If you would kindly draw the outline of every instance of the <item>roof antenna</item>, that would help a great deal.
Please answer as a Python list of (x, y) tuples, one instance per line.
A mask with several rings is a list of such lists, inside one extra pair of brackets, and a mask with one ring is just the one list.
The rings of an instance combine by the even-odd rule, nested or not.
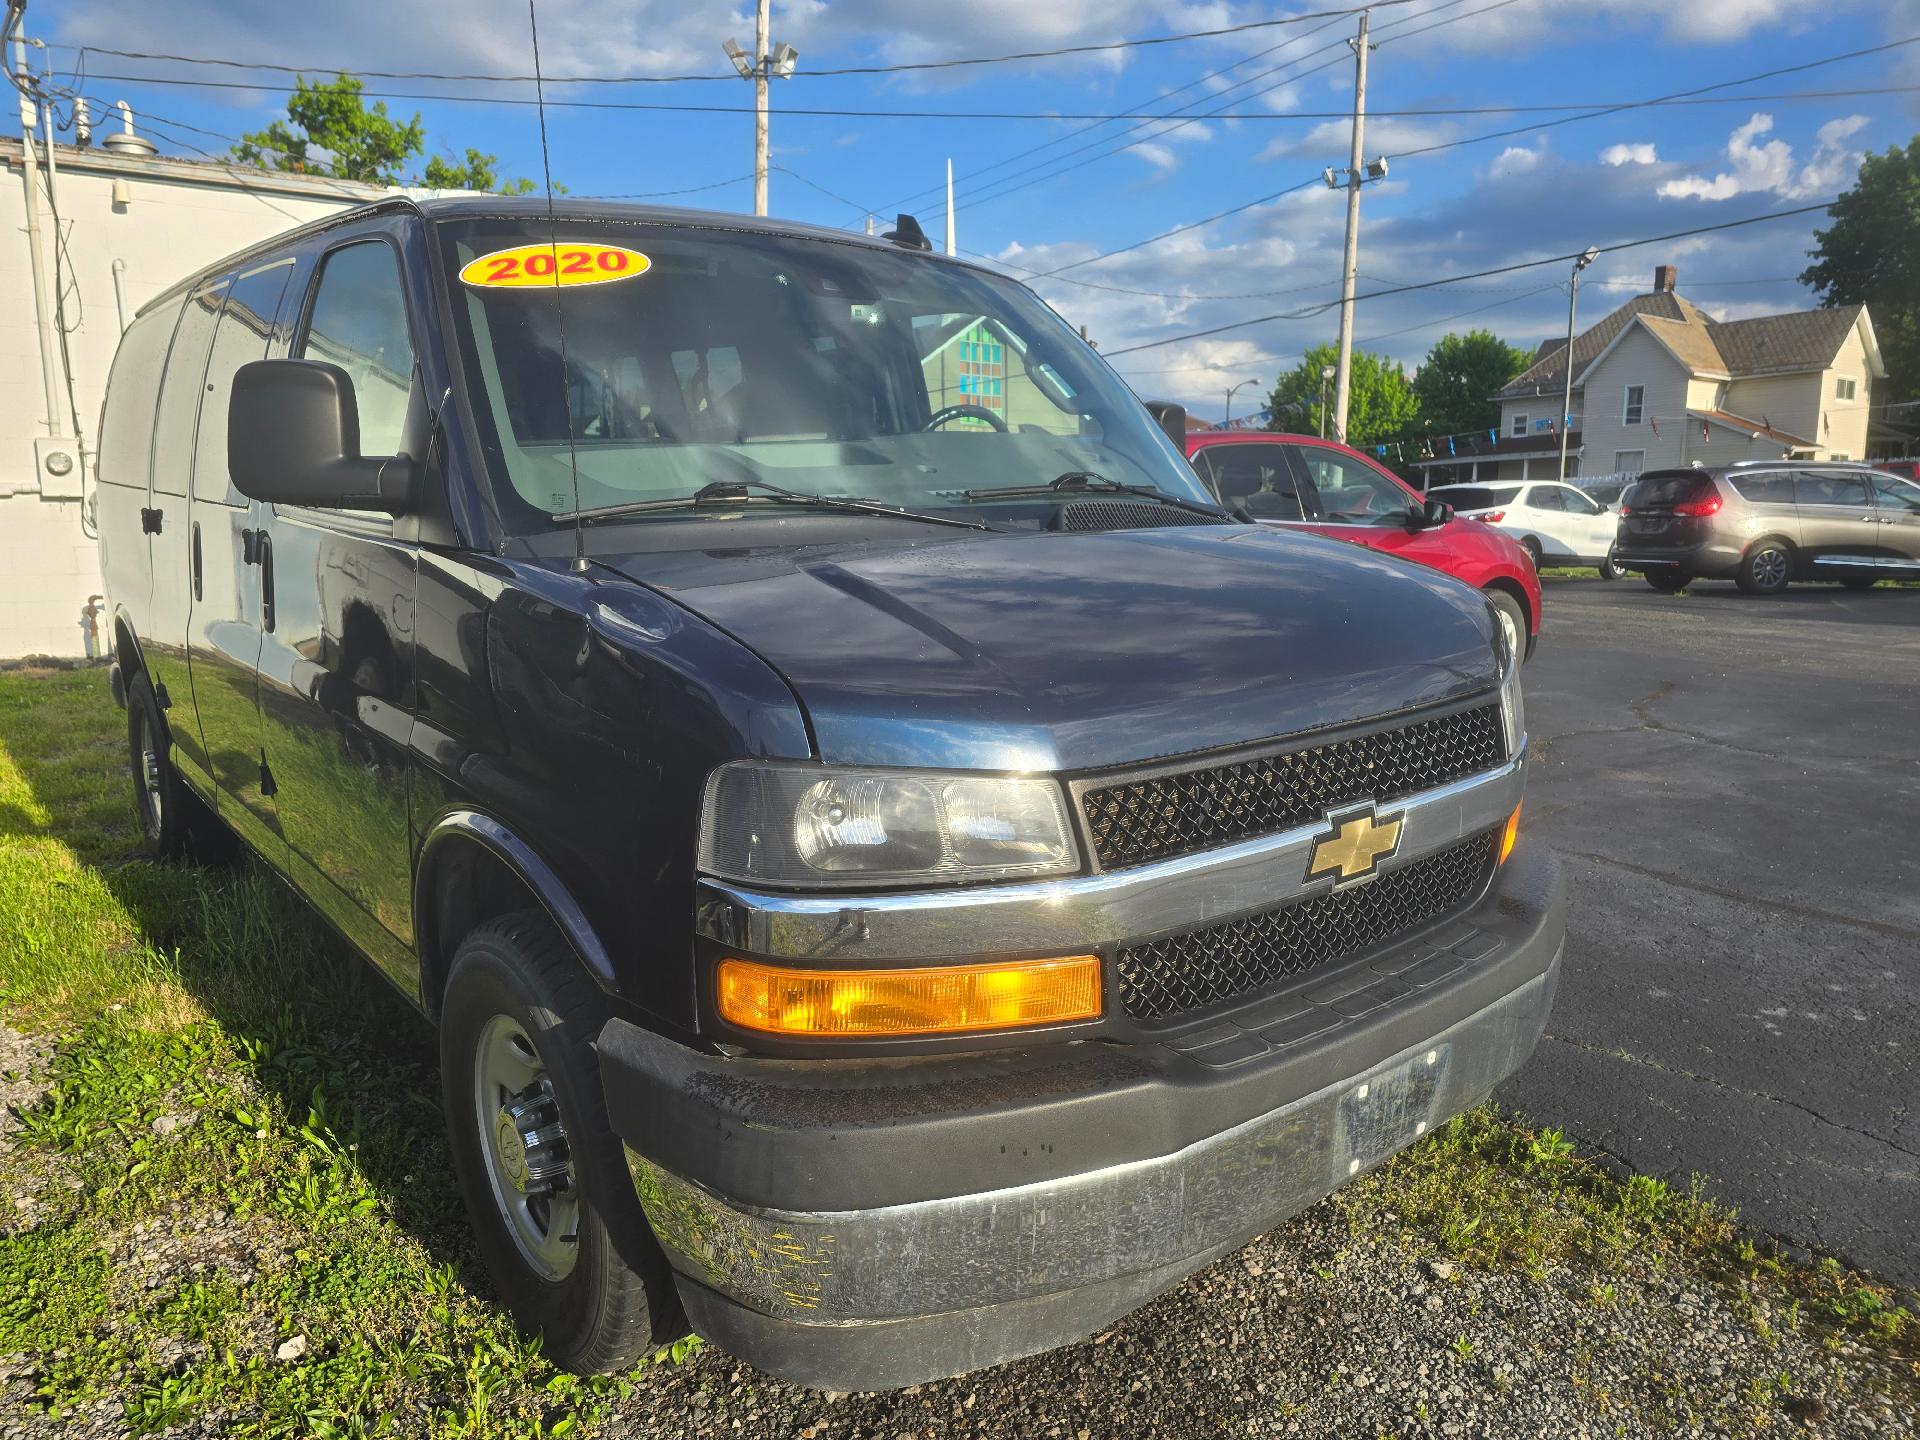
[(571, 401), (571, 381), (565, 334), (563, 297), (559, 295), (560, 285), (557, 246), (557, 227), (544, 106), (544, 89), (539, 50), (536, 0), (528, 0), (534, 73), (550, 245), (554, 263), (553, 299), (562, 372), (563, 409), (567, 431), (568, 454), (572, 484), (575, 549), (572, 570), (577, 574), (586, 574), (589, 568), (585, 552), (584, 525), (581, 510), (577, 456)]

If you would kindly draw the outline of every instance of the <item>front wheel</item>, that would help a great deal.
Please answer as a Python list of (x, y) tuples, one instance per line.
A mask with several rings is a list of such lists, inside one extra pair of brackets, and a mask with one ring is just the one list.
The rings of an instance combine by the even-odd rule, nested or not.
[(1526, 553), (1536, 573), (1541, 569), (1543, 561), (1543, 554), (1541, 546), (1538, 540), (1531, 536), (1523, 536), (1520, 541), (1521, 546)]
[(1617, 580), (1623, 573), (1615, 561), (1615, 551), (1610, 548), (1608, 552), (1600, 561), (1596, 568), (1601, 579), (1607, 581)]
[(1681, 591), (1691, 582), (1692, 576), (1682, 573), (1650, 570), (1644, 573), (1643, 577), (1648, 585), (1660, 593), (1671, 594)]
[(1791, 577), (1792, 557), (1784, 544), (1774, 541), (1764, 541), (1749, 550), (1743, 559), (1736, 578), (1739, 589), (1750, 595), (1769, 595), (1784, 592)]
[(1510, 653), (1525, 659), (1528, 652), (1528, 631), (1526, 615), (1519, 601), (1504, 590), (1489, 589), (1482, 592), (1494, 611)]
[(485, 1259), (498, 1291), (524, 1332), (545, 1335), (546, 1353), (566, 1369), (592, 1374), (626, 1368), (654, 1345), (685, 1332), (667, 1261), (650, 1231), (609, 1119), (591, 1046), (608, 1016), (605, 999), (544, 914), (530, 910), (491, 921), (465, 937), (455, 954), (441, 1019), (442, 1082), (455, 1171)]

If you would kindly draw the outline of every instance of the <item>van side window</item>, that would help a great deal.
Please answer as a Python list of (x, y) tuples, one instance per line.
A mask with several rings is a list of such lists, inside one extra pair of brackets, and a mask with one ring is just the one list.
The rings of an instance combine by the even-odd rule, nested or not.
[(394, 250), (381, 241), (368, 241), (345, 246), (326, 257), (302, 349), (302, 357), (340, 365), (352, 380), (358, 410), (361, 452), (369, 456), (393, 455), (399, 451), (415, 359), (408, 326), (406, 299)]
[(153, 432), (152, 487), (156, 494), (186, 496), (193, 461), (195, 426), (212, 337), (228, 282), (224, 277), (189, 298), (174, 335), (161, 392), (159, 411)]
[(243, 508), (248, 502), (230, 483), (227, 449), (227, 425), (233, 376), (242, 364), (264, 358), (275, 320), (292, 267), (289, 260), (238, 278), (231, 287), (215, 331), (202, 394), (193, 476), (195, 499)]
[(1750, 473), (1734, 473), (1727, 476), (1734, 489), (1748, 502), (1790, 504), (1794, 501), (1793, 479), (1789, 471), (1761, 471)]
[(110, 374), (95, 466), (98, 481), (147, 490), (149, 478), (148, 468), (167, 350), (180, 310), (178, 301), (150, 309), (132, 323), (120, 340)]
[(1812, 472), (1800, 472), (1796, 480), (1797, 502), (1802, 505), (1829, 505), (1867, 508), (1871, 502), (1866, 480), (1859, 475)]

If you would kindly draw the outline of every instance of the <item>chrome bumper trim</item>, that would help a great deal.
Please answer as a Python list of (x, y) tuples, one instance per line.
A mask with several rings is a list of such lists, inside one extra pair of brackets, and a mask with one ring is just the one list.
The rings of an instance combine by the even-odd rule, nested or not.
[(764, 1314), (820, 1326), (975, 1309), (1078, 1289), (1147, 1271), (1187, 1269), (1286, 1220), (1483, 1098), (1530, 1055), (1544, 1024), (1558, 978), (1558, 948), (1548, 969), (1459, 1023), (1347, 1078), (1175, 1152), (1050, 1181), (943, 1199), (849, 1211), (807, 1212), (740, 1206), (626, 1148), (627, 1161), (649, 1222), (679, 1272)]
[[(1327, 891), (1331, 880), (1305, 881), (1310, 850), (1326, 830), (1324, 821), (1241, 843), (1114, 872), (1057, 880), (880, 895), (779, 894), (703, 877), (696, 888), (696, 929), (706, 939), (771, 958), (848, 961), (953, 958), (990, 954), (1082, 951), (1198, 926)], [(1381, 811), (1404, 816), (1400, 844), (1381, 874), (1503, 822), (1523, 797), (1527, 748), (1524, 738), (1517, 758), (1489, 771), (1394, 802)]]

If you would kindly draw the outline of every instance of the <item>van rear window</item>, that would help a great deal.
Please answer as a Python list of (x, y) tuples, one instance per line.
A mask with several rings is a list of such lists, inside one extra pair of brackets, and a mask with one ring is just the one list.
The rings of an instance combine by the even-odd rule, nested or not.
[(1701, 471), (1658, 472), (1642, 475), (1633, 492), (1632, 503), (1636, 508), (1670, 506), (1703, 497), (1712, 490), (1712, 480)]

